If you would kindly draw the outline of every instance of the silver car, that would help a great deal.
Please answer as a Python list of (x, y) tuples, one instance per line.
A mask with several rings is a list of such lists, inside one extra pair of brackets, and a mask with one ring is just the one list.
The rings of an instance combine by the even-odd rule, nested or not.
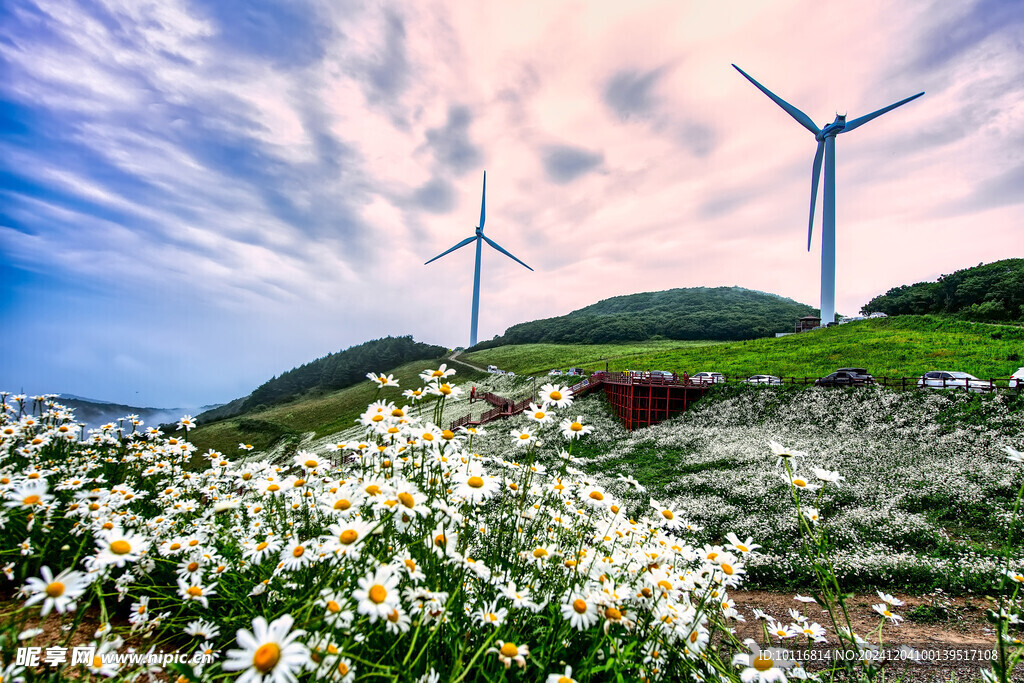
[(689, 378), (692, 384), (710, 384), (723, 383), (725, 382), (725, 378), (723, 374), (715, 372), (699, 372)]
[(932, 371), (924, 374), (918, 381), (918, 388), (949, 389), (961, 389), (979, 393), (992, 391), (992, 386), (989, 381), (980, 379), (967, 373), (954, 371)]
[(746, 381), (746, 383), (751, 384), (781, 385), (783, 384), (782, 379), (776, 376), (766, 375), (752, 375)]

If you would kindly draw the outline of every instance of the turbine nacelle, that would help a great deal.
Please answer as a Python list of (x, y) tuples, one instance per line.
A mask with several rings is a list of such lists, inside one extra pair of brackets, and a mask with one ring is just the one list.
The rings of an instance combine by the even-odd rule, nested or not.
[(842, 132), (846, 127), (846, 114), (837, 114), (835, 120), (830, 124), (825, 125), (822, 129), (815, 137), (819, 142), (830, 136), (834, 137), (836, 135)]

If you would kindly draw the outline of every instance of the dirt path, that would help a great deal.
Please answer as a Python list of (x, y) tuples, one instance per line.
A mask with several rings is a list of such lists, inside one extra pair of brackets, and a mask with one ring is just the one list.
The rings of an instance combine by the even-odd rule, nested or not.
[[(921, 654), (918, 662), (888, 660), (884, 666), (887, 671), (906, 675), (909, 680), (950, 680), (954, 674), (960, 682), (978, 679), (980, 669), (988, 667), (988, 659), (995, 646), (994, 632), (984, 616), (990, 604), (987, 599), (975, 596), (950, 598), (939, 594), (916, 596), (896, 594), (905, 604), (891, 610), (905, 619), (899, 624), (886, 622), (880, 632), (884, 654), (891, 654), (903, 647), (912, 648)], [(729, 593), (737, 610), (747, 621), (736, 623), (736, 635), (738, 639), (752, 638), (762, 645), (764, 641), (762, 622), (755, 618), (752, 610), (756, 607), (786, 626), (794, 622), (789, 610), (794, 609), (827, 629), (828, 643), (816, 647), (822, 650), (838, 649), (839, 644), (829, 614), (818, 605), (795, 600), (795, 594), (752, 590)], [(877, 594), (856, 594), (846, 602), (855, 633), (875, 645), (879, 645), (879, 627), (882, 617), (872, 606), (883, 603)], [(804, 652), (807, 648), (807, 638), (773, 639), (771, 644)], [(821, 669), (820, 661), (808, 670)], [(842, 616), (837, 614), (837, 623), (844, 624)]]
[(455, 351), (447, 358), (451, 361), (470, 368), (483, 373), (487, 373), (486, 369), (458, 359), (458, 357), (463, 351)]

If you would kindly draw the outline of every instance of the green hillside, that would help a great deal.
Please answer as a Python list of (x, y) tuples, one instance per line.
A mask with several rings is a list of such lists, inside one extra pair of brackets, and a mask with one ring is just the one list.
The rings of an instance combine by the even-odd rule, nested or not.
[(287, 371), (263, 383), (249, 395), (199, 415), (196, 419), (204, 423), (262, 410), (270, 406), (291, 401), (301, 396), (314, 396), (351, 386), (365, 379), (367, 373), (413, 361), (427, 363), (448, 353), (444, 347), (416, 342), (411, 336), (389, 337), (361, 343), (336, 353), (332, 353)]
[[(238, 452), (239, 443), (251, 444), (258, 450), (267, 449), (282, 438), (296, 442), (303, 433), (314, 432), (318, 437), (327, 435), (352, 427), (359, 416), (376, 395), (376, 385), (364, 379), (351, 387), (321, 395), (248, 412), (242, 415), (209, 423), (197, 418), (199, 426), (189, 434), (189, 440), (202, 451), (212, 448), (229, 456)], [(401, 389), (421, 387), (423, 383), (417, 375), (427, 367), (436, 367), (443, 360), (435, 358), (428, 360), (418, 360), (380, 371), (395, 375)], [(482, 375), (460, 365), (458, 375), (459, 383), (469, 382)], [(400, 394), (390, 394), (387, 399), (399, 401)]]
[(493, 364), (520, 374), (541, 372), (546, 369), (574, 365), (593, 370), (604, 370), (606, 357), (611, 370), (664, 370), (680, 372), (717, 371), (731, 378), (744, 378), (753, 374), (771, 374), (779, 376), (819, 377), (843, 366), (865, 367), (876, 376), (917, 376), (929, 370), (946, 369), (965, 371), (982, 378), (1006, 377), (1023, 364), (1020, 355), (1024, 346), (1024, 329), (1020, 328), (962, 321), (935, 316), (902, 316), (860, 321), (823, 330), (783, 337), (724, 343), (703, 343), (662, 342), (663, 346), (629, 345), (588, 346), (532, 345), (495, 348), (468, 354), (463, 357), (478, 365)]
[(1024, 258), (1003, 260), (960, 270), (940, 277), (937, 282), (924, 282), (896, 287), (868, 302), (863, 308), (864, 312), (882, 311), (889, 315), (922, 314), (932, 313), (957, 316), (969, 320), (999, 322), (1024, 321)]
[(476, 345), (476, 350), (514, 344), (545, 343), (571, 343), (594, 344), (632, 342), (654, 339), (699, 340), (739, 340), (770, 336), (777, 332), (791, 331), (795, 322), (801, 317), (815, 313), (817, 309), (780, 296), (736, 287), (707, 288), (701, 287), (641, 293), (607, 299), (562, 316), (517, 324), (510, 327), (499, 338)]

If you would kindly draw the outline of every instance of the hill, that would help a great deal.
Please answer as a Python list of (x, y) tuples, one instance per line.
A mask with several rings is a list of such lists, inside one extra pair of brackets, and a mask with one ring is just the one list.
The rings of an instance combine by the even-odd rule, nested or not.
[(448, 353), (446, 348), (414, 341), (411, 336), (393, 337), (389, 336), (354, 346), (339, 352), (327, 355), (276, 376), (259, 386), (248, 397), (240, 398), (196, 417), (202, 424), (263, 409), (307, 395), (318, 395), (351, 386), (364, 379), (368, 372), (377, 372), (384, 368), (391, 368), (414, 360), (427, 361), (439, 358)]
[(611, 370), (665, 370), (679, 372), (718, 371), (730, 378), (744, 378), (754, 374), (771, 374), (779, 376), (819, 377), (843, 366), (866, 367), (874, 376), (907, 377), (919, 376), (929, 370), (944, 369), (964, 371), (982, 378), (1007, 377), (1022, 364), (1021, 351), (1024, 346), (1024, 329), (964, 321), (938, 316), (901, 316), (860, 321), (823, 330), (776, 338), (724, 343), (694, 343), (664, 342), (653, 348), (640, 344), (607, 348), (605, 356), (592, 353), (595, 347), (546, 344), (503, 347), (472, 352), (462, 357), (478, 366), (492, 364), (519, 374), (542, 372), (546, 369), (575, 365), (592, 370), (604, 370), (606, 362)]
[(700, 287), (641, 293), (610, 298), (561, 316), (522, 323), (509, 327), (503, 335), (477, 345), (475, 350), (515, 344), (544, 343), (596, 344), (641, 341), (661, 338), (665, 339), (707, 341), (739, 340), (770, 336), (777, 332), (792, 331), (795, 320), (817, 312), (812, 307), (777, 295), (735, 287), (704, 288)]
[(921, 314), (938, 314), (951, 315), (969, 320), (995, 322), (1024, 322), (1024, 258), (1003, 260), (964, 269), (942, 276), (935, 282), (924, 282), (897, 287), (872, 299), (862, 308), (862, 312), (880, 311), (890, 315)]

